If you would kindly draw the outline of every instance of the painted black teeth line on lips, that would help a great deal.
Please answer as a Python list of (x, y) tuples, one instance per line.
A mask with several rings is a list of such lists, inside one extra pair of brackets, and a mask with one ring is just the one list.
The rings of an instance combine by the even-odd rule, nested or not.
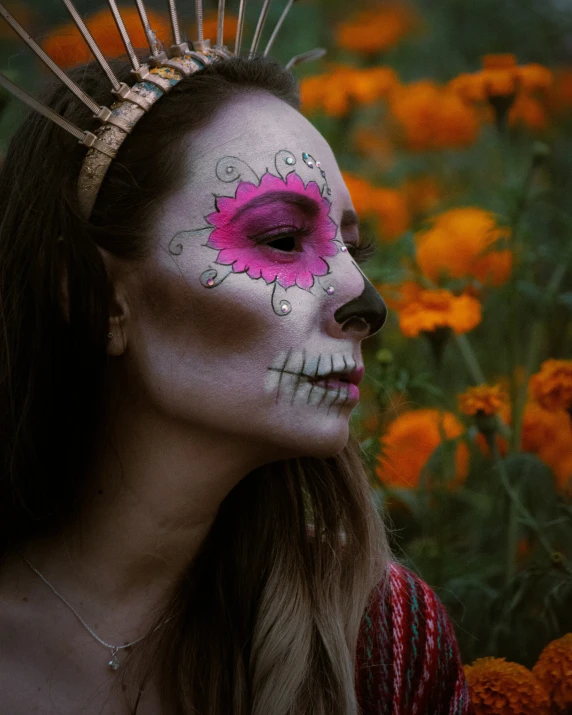
[[(341, 388), (338, 385), (337, 391), (335, 396), (329, 404), (328, 406), (328, 410), (327, 414), (329, 415), (331, 408), (334, 403), (339, 397)], [(331, 373), (335, 372), (334, 371), (334, 365), (333, 356), (331, 356)], [(324, 394), (328, 394), (325, 391)]]
[(280, 389), (282, 381), (284, 374), (296, 374), (294, 373), (290, 373), (286, 369), (288, 363), (290, 359), (292, 352), (292, 348), (290, 348), (287, 354), (282, 368), (270, 368), (280, 373), (277, 390), (276, 400), (276, 404), (278, 403), (280, 395)]
[(346, 405), (349, 400), (349, 392), (348, 390), (347, 395), (343, 403), (339, 406), (338, 413), (338, 417), (339, 417), (343, 409)]
[[(315, 387), (314, 382), (311, 382), (311, 388), (307, 399), (307, 403), (310, 404), (310, 398)], [(321, 359), (321, 355), (319, 355), (316, 367), (316, 372), (314, 376), (314, 380), (317, 375), (319, 370), (319, 368)]]
[[(327, 392), (328, 391), (324, 390), (322, 397), (318, 405), (318, 409), (320, 408), (322, 404), (325, 400), (327, 396)], [(333, 374), (334, 362), (333, 355), (330, 356), (331, 362), (331, 369), (329, 374)], [(328, 410), (328, 415), (329, 413), (329, 408)]]
[[(307, 404), (310, 404), (311, 396), (317, 382), (321, 380), (340, 378), (342, 382), (349, 382), (342, 378), (357, 369), (357, 362), (352, 366), (348, 365), (346, 358), (342, 356), (344, 366), (342, 370), (336, 371), (334, 368), (334, 355), (330, 354), (330, 370), (327, 372), (320, 373), (320, 365), (323, 356), (319, 355), (317, 360), (316, 369), (313, 374), (305, 372), (306, 365), (308, 361), (306, 351), (302, 350), (302, 366), (301, 370), (288, 369), (288, 364), (291, 359), (293, 350), (290, 348), (281, 367), (269, 367), (269, 371), (278, 372), (279, 376), (276, 397), (276, 404), (278, 403), (284, 375), (289, 375), (297, 378), (293, 390), (291, 400), (291, 404), (293, 404), (298, 393), (303, 379), (310, 381), (310, 389), (307, 399)], [(335, 402), (339, 399), (343, 386), (338, 386), (336, 394), (328, 406), (328, 415)], [(327, 398), (327, 390), (325, 390), (316, 408), (319, 409)], [(346, 397), (339, 409), (339, 415), (349, 399), (349, 391), (346, 387)]]
[[(318, 404), (317, 409), (319, 410), (325, 400), (327, 396), (327, 390), (324, 390), (321, 398)], [(329, 374), (333, 373), (333, 366), (334, 362), (333, 359), (333, 355), (330, 356), (331, 362), (331, 369)]]
[[(339, 417), (343, 409), (347, 403), (349, 399), (349, 389), (346, 389), (346, 397), (343, 403), (339, 406), (338, 413), (338, 417)], [(356, 363), (352, 369), (353, 370), (348, 370), (348, 365), (345, 356), (342, 356), (344, 364), (344, 373), (350, 372), (354, 372), (352, 371), (358, 368)], [(341, 387), (338, 387), (338, 393), (335, 400), (333, 401), (328, 410), (328, 415), (331, 407), (338, 398)]]
[(303, 360), (300, 374), (298, 376), (294, 390), (292, 395), (291, 404), (293, 404), (296, 396), (297, 395), (305, 368), (306, 364), (306, 354), (304, 349), (303, 351)]
[(346, 366), (343, 370), (337, 371), (333, 370), (326, 373), (318, 374), (319, 373), (311, 374), (298, 371), (285, 369), (285, 365), (289, 361), (287, 360), (283, 368), (273, 367), (269, 367), (268, 371), (278, 372), (284, 375), (289, 375), (298, 377), (311, 379), (312, 381), (316, 381), (326, 379), (331, 379), (331, 377), (335, 377), (344, 376), (352, 372), (357, 369), (357, 364), (354, 364), (350, 370), (350, 366)]
[(335, 396), (330, 403), (328, 407), (328, 411), (327, 414), (329, 414), (331, 409), (335, 402), (339, 399), (341, 390), (341, 386), (338, 386), (337, 391)]

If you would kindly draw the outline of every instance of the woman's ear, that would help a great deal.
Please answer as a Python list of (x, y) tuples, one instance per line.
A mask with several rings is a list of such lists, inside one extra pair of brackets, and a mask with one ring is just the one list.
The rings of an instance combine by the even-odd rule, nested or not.
[(111, 356), (118, 356), (123, 354), (127, 348), (129, 319), (131, 313), (124, 282), (121, 277), (126, 274), (121, 269), (120, 260), (104, 249), (98, 247), (108, 275), (110, 286), (109, 311), (108, 337), (107, 354)]

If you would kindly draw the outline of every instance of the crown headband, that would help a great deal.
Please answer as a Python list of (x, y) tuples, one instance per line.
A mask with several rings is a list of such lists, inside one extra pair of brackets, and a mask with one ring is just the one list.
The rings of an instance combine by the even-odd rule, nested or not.
[[(225, 0), (218, 0), (217, 37), (214, 47), (203, 35), (203, 11), (202, 0), (195, 0), (195, 11), (198, 39), (190, 44), (182, 40), (175, 0), (168, 0), (169, 11), (174, 43), (166, 53), (152, 29), (143, 0), (135, 0), (138, 12), (151, 53), (147, 63), (140, 62), (115, 0), (107, 0), (132, 68), (131, 73), (137, 82), (132, 86), (121, 83), (115, 75), (88, 28), (70, 0), (62, 0), (86, 43), (110, 82), (112, 94), (117, 98), (110, 108), (99, 105), (62, 71), (26, 32), (1, 2), (0, 15), (70, 91), (91, 110), (102, 126), (92, 132), (81, 129), (10, 81), (0, 72), (0, 85), (16, 97), (75, 137), (88, 148), (78, 179), (78, 192), (80, 209), (85, 218), (89, 218), (107, 171), (123, 142), (138, 122), (162, 96), (166, 94), (183, 79), (220, 60), (240, 56), (243, 36), (246, 0), (240, 0), (234, 49), (231, 53), (224, 44)], [(268, 13), (271, 0), (264, 0), (248, 55), (250, 59), (257, 54)], [(268, 41), (262, 56), (267, 56), (295, 0), (288, 1)], [(286, 69), (323, 56), (326, 50), (318, 48), (294, 57), (285, 65)]]

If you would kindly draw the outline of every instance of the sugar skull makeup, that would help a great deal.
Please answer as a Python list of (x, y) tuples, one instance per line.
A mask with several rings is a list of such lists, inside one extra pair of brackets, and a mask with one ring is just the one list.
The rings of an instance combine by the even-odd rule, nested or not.
[[(234, 273), (246, 272), (249, 277), (255, 279), (262, 278), (269, 284), (274, 282), (286, 289), (296, 285), (304, 290), (313, 287), (315, 276), (325, 275), (328, 271), (328, 266), (324, 259), (337, 253), (337, 249), (333, 241), (337, 233), (337, 227), (329, 216), (331, 204), (322, 197), (318, 186), (314, 181), (305, 185), (296, 173), (290, 173), (285, 181), (266, 172), (258, 186), (245, 182), (239, 183), (235, 198), (217, 197), (216, 210), (206, 218), (215, 228), (209, 238), (208, 245), (219, 251), (216, 262), (225, 265), (232, 265)], [(291, 257), (281, 260), (273, 245), (280, 241), (295, 244)]]
[[(309, 290), (314, 286), (317, 278), (330, 273), (326, 259), (337, 254), (344, 246), (335, 244), (339, 228), (330, 216), (332, 204), (326, 196), (331, 194), (325, 171), (307, 152), (300, 153), (305, 165), (320, 172), (321, 186), (314, 180), (305, 183), (295, 170), (297, 161), (295, 153), (285, 150), (277, 152), (274, 163), (279, 177), (266, 171), (260, 179), (249, 165), (236, 157), (225, 157), (218, 162), (216, 175), (224, 183), (238, 182), (235, 196), (215, 196), (215, 212), (205, 217), (207, 222), (212, 228), (206, 245), (219, 253), (213, 262), (222, 268), (209, 267), (201, 276), (202, 286), (215, 289), (231, 273), (245, 273), (252, 279), (262, 279), (269, 285), (273, 285), (272, 306), (277, 315), (287, 315), (291, 310), (291, 304), (275, 289), (280, 288), (285, 290), (294, 287)], [(177, 235), (173, 240), (175, 256), (181, 253), (184, 236), (192, 237), (203, 231), (194, 229)], [(335, 287), (329, 284), (325, 289), (329, 296), (334, 294)]]
[[(157, 248), (140, 291), (144, 308), (138, 315), (136, 341), (146, 346), (137, 353), (152, 400), (164, 410), (211, 431), (239, 435), (255, 450), (269, 450), (273, 457), (334, 453), (347, 440), (348, 418), (357, 401), (362, 373), (361, 340), (380, 329), (386, 315), (383, 302), (354, 259), (359, 259), (357, 220), (340, 173), (329, 146), (303, 116), (274, 97), (262, 95), (238, 98), (189, 141), (189, 175), (175, 196), (170, 197), (156, 226)], [(195, 146), (206, 147), (197, 157)]]

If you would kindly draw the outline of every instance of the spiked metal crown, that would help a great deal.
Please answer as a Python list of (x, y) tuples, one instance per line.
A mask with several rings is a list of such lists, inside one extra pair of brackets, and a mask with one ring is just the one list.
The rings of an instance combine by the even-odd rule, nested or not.
[[(107, 0), (132, 67), (132, 74), (137, 82), (130, 86), (118, 80), (83, 20), (70, 0), (62, 0), (92, 53), (110, 81), (112, 94), (117, 98), (111, 108), (100, 106), (63, 72), (29, 35), (0, 2), (0, 14), (13, 29), (48, 67), (93, 113), (102, 124), (95, 132), (82, 130), (11, 82), (7, 77), (0, 73), (0, 85), (75, 137), (89, 148), (81, 169), (78, 182), (80, 206), (86, 220), (90, 216), (98, 193), (108, 169), (123, 142), (139, 120), (163, 96), (183, 79), (219, 60), (240, 55), (243, 37), (246, 0), (240, 0), (238, 19), (234, 48), (232, 52), (224, 45), (225, 0), (218, 0), (218, 18), (216, 43), (211, 48), (211, 41), (203, 37), (203, 11), (202, 0), (195, 0), (195, 8), (198, 39), (190, 44), (182, 40), (175, 0), (168, 1), (174, 43), (166, 52), (150, 25), (144, 0), (135, 0), (151, 53), (147, 63), (142, 64), (139, 60), (117, 4), (116, 0)], [(257, 55), (271, 1), (263, 0), (248, 56)], [(268, 41), (262, 56), (267, 56), (295, 0), (287, 0), (286, 5)], [(318, 58), (326, 51), (317, 49), (292, 58), (285, 67), (289, 69), (302, 62)]]

